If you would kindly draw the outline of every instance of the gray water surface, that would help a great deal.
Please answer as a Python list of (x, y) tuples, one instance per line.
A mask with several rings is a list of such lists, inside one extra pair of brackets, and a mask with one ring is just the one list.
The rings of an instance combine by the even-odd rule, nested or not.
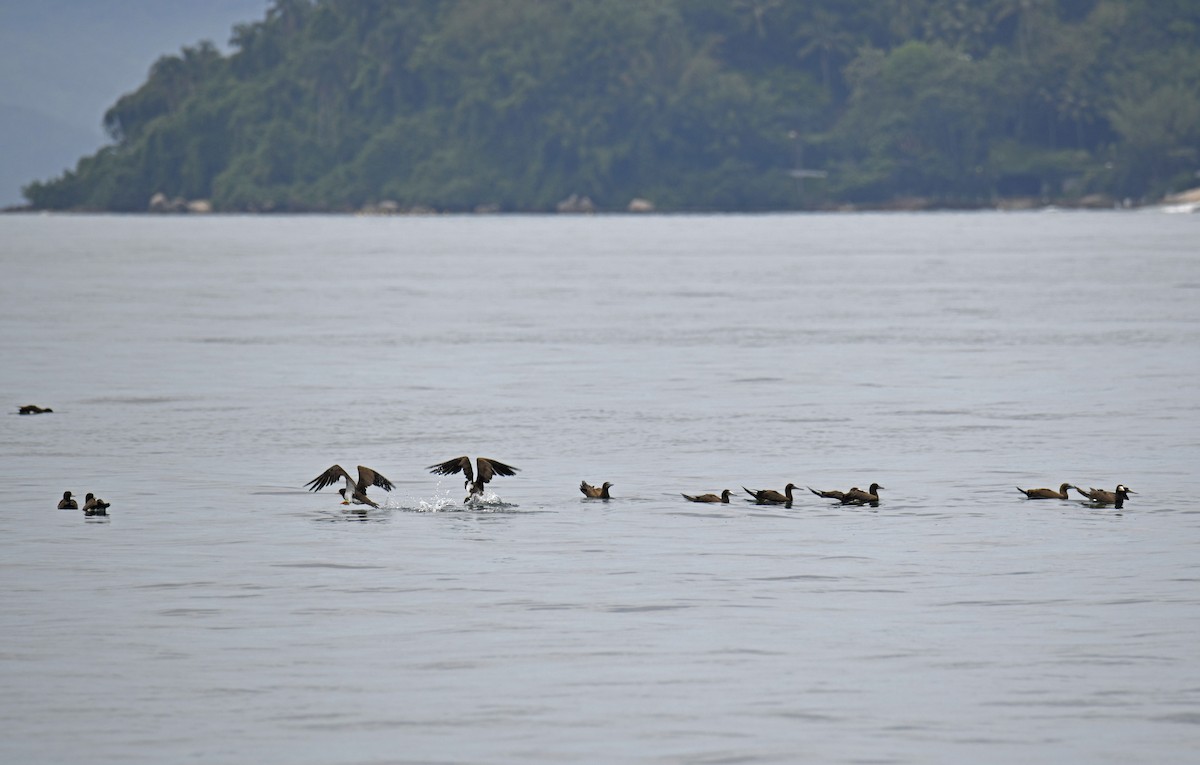
[[(0, 217), (0, 385), (6, 413), (33, 402), (56, 410), (40, 417), (0, 416), (0, 681), (0, 761), (18, 763), (555, 763), (572, 762), (727, 763), (1194, 762), (1200, 745), (1200, 485), (1200, 217), (1118, 212), (648, 217)], [(360, 513), (302, 485), (332, 464), (373, 466), (397, 484), (380, 509)], [(492, 456), (522, 469), (491, 484), (490, 505), (464, 510), (460, 480), (429, 475), (425, 466), (462, 454)], [(1121, 511), (1072, 501), (1026, 501), (1014, 489), (1063, 483), (1138, 491)], [(880, 508), (843, 508), (802, 489), (860, 486), (882, 483)], [(53, 508), (65, 489), (112, 501), (107, 520)], [(740, 488), (777, 488), (802, 486), (793, 508), (751, 506)], [(691, 505), (678, 495), (731, 488), (739, 495), (731, 505)], [(579, 480), (615, 483), (611, 502), (584, 500)]]

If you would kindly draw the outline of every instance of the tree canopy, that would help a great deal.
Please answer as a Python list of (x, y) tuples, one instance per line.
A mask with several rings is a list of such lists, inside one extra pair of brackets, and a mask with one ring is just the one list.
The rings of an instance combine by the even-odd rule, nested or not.
[(1146, 199), (1195, 184), (1200, 155), (1200, 3), (1185, 0), (535, 0), (275, 0), (262, 20), (234, 27), (228, 56), (206, 41), (155, 62), (143, 86), (119, 99), (102, 118), (113, 143), (59, 177), (23, 189), (33, 208), (143, 211), (152, 195), (208, 200), (220, 211), (350, 210), (383, 200), (449, 210), (547, 211), (570, 193), (588, 195), (600, 209), (622, 209), (635, 196), (652, 200), (661, 210), (760, 210), (889, 203), (908, 197), (955, 205), (988, 204), (1002, 197), (1079, 198), (1089, 194)]

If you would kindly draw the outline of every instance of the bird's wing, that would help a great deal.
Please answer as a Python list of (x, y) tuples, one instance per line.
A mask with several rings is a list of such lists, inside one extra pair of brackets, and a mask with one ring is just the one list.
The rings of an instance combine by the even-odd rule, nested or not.
[(350, 477), (340, 465), (333, 465), (320, 475), (305, 485), (315, 492), (343, 480), (349, 481)]
[(464, 456), (433, 465), (427, 467), (433, 474), (446, 475), (456, 474), (460, 472), (464, 473), (465, 477), (468, 482), (472, 481), (474, 476), (469, 457)]
[(386, 491), (391, 491), (393, 487), (392, 483), (385, 477), (370, 468), (360, 465), (357, 467), (359, 479), (355, 489), (358, 492), (365, 493), (368, 487), (372, 486), (376, 486)]
[(480, 482), (485, 483), (489, 482), (494, 475), (507, 476), (513, 476), (518, 469), (497, 461), (481, 457), (476, 459)]

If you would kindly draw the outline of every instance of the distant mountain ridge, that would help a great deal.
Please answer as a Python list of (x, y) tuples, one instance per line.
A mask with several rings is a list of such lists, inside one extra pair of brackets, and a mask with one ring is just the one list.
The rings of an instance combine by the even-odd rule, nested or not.
[(637, 198), (661, 210), (765, 210), (857, 205), (902, 206), (990, 204), (1001, 198), (1113, 201), (1150, 198), (1194, 184), (1200, 149), (1200, 4), (1174, 0), (980, 0), (816, 0), (794, 3), (699, 0), (566, 0), (560, 3), (512, 3), (505, 0), (411, 0), (394, 4), (362, 0), (275, 0), (262, 20), (234, 28), (230, 55), (202, 43), (157, 61), (140, 89), (118, 100), (104, 117), (114, 142), (57, 179), (31, 183), (24, 192), (34, 208), (144, 211), (151, 197), (210, 200), (214, 209), (232, 211), (354, 210), (384, 202), (392, 209), (543, 211), (574, 195), (601, 210), (622, 210)]

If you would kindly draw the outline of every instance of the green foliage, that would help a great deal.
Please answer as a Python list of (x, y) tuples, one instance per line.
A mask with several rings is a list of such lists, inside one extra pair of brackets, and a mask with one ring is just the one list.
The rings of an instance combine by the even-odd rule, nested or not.
[[(209, 199), (221, 210), (348, 210), (385, 199), (458, 211), (491, 204), (507, 210), (547, 210), (572, 193), (590, 196), (603, 209), (622, 209), (632, 197), (648, 197), (664, 210), (758, 210), (919, 197), (950, 204), (986, 203), (1001, 195), (1113, 194), (1141, 198), (1193, 183), (1200, 147), (1200, 4), (1187, 0), (560, 0), (548, 3), (496, 0), (275, 0), (261, 21), (236, 27), (228, 57), (206, 42), (155, 62), (144, 85), (118, 100), (103, 117), (113, 143), (55, 180), (31, 183), (24, 191), (34, 208), (143, 210), (152, 194)], [(828, 180), (801, 185), (788, 174), (797, 167), (828, 172)]]

